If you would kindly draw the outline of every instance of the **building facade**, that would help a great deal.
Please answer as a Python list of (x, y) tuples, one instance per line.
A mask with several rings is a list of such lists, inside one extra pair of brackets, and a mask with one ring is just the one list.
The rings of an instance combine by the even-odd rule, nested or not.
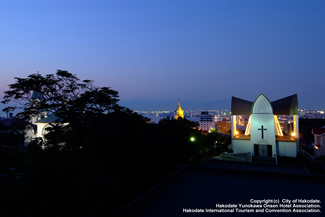
[(230, 134), (231, 130), (230, 132), (231, 128), (230, 130), (231, 125), (231, 121), (226, 119), (226, 118), (220, 121), (217, 121), (217, 132), (224, 134)]
[(325, 126), (321, 128), (314, 128), (312, 129), (312, 133), (314, 136), (314, 144), (313, 142), (314, 149), (314, 153), (316, 157), (325, 156)]
[(213, 118), (213, 116), (208, 114), (208, 112), (206, 111), (202, 112), (201, 111), (200, 122), (200, 128), (202, 131), (202, 132), (206, 133), (210, 132), (210, 131), (215, 129), (215, 124)]

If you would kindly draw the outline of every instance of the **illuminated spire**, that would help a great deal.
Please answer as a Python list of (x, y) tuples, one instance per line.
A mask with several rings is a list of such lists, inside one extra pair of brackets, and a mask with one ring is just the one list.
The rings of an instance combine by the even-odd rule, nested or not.
[(174, 119), (178, 119), (180, 117), (184, 119), (184, 112), (181, 108), (180, 103), (180, 98), (178, 98), (178, 106), (176, 111), (174, 112), (176, 113), (174, 117), (176, 118)]

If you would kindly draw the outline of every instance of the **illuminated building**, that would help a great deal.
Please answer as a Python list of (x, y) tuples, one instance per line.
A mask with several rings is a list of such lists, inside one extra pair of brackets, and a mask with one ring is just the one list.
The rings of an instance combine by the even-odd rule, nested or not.
[(224, 134), (229, 134), (231, 129), (230, 130), (231, 123), (232, 122), (225, 119), (221, 120), (223, 121), (217, 121), (217, 132)]
[[(28, 145), (33, 139), (37, 137), (37, 126), (36, 122), (41, 119), (47, 116), (47, 112), (43, 111), (41, 112), (32, 114), (31, 116), (30, 114), (29, 126), (31, 127), (27, 127), (25, 131), (25, 142), (24, 140), (25, 145)], [(38, 111), (37, 107), (38, 107), (43, 103), (44, 103), (45, 98), (43, 94), (41, 92), (37, 91), (33, 91), (32, 95), (29, 100), (31, 111), (35, 112)]]
[(215, 129), (215, 125), (213, 120), (213, 116), (208, 114), (208, 112), (204, 111), (206, 112), (201, 112), (200, 121), (200, 127), (202, 131), (202, 132), (207, 133), (213, 129), (213, 130)]
[(174, 114), (175, 119), (178, 119), (180, 116), (183, 120), (184, 118), (184, 112), (181, 108), (180, 104), (180, 100), (178, 100), (178, 106), (176, 111), (175, 112), (175, 116)]
[[(288, 97), (271, 102), (261, 93), (254, 102), (248, 101), (234, 97), (232, 97), (231, 111), (232, 113), (231, 119), (232, 136), (232, 148), (235, 153), (251, 153), (251, 156), (269, 158), (273, 158), (277, 161), (277, 156), (281, 156), (296, 157), (298, 152), (298, 137), (299, 133), (298, 122), (298, 102), (296, 94)], [(293, 116), (293, 129), (290, 135), (283, 135), (278, 119), (277, 115), (288, 115)], [(236, 115), (249, 115), (249, 119), (244, 133), (239, 133), (236, 128)]]
[[(42, 110), (42, 111), (38, 113), (31, 116), (30, 121), (32, 125), (32, 126), (36, 126), (36, 132), (27, 131), (25, 134), (25, 143), (28, 143), (27, 144), (37, 137), (42, 138), (44, 141), (45, 139), (44, 137), (47, 132), (46, 128), (51, 127), (61, 121), (62, 120), (53, 114), (50, 114), (49, 115), (47, 111)], [(43, 94), (37, 91), (34, 91), (30, 99), (30, 105), (31, 107), (36, 109), (37, 112), (37, 107), (46, 100)]]

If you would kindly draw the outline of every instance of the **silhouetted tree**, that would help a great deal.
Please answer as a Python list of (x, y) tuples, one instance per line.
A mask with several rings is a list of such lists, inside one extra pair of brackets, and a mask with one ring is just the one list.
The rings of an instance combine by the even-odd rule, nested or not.
[[(173, 118), (171, 120), (169, 117), (164, 119), (160, 120), (159, 124), (159, 128), (161, 135), (159, 142), (163, 144), (163, 146), (167, 148), (166, 152), (167, 156), (166, 158), (175, 163), (182, 164), (194, 164), (198, 163), (194, 160), (200, 153), (200, 147), (201, 143), (200, 140), (202, 135), (201, 135), (200, 131), (196, 130), (198, 123), (190, 121), (186, 119), (178, 118), (177, 120)], [(190, 140), (194, 137), (194, 141)]]
[(17, 150), (19, 146), (20, 147), (24, 147), (24, 132), (28, 123), (28, 122), (20, 120), (14, 119), (7, 119), (7, 121), (11, 121), (9, 125), (5, 125), (2, 120), (1, 122), (0, 120), (0, 146), (3, 148), (11, 148)]

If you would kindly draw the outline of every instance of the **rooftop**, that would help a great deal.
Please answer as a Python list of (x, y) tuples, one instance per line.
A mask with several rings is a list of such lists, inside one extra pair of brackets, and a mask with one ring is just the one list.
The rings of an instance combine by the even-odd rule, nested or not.
[(314, 134), (321, 135), (325, 133), (325, 128), (313, 128), (312, 130), (312, 134)]
[[(256, 199), (260, 200), (267, 199), (301, 199), (317, 199), (321, 201), (325, 201), (325, 185), (323, 176), (305, 175), (303, 167), (299, 168), (298, 167), (274, 166), (259, 164), (230, 162), (232, 163), (214, 161), (204, 166), (185, 166), (164, 181), (135, 200), (126, 207), (129, 214), (136, 216), (184, 216), (204, 216), (208, 213), (183, 213), (183, 209), (216, 209), (216, 204), (251, 204), (250, 199)], [(243, 216), (261, 216), (257, 213), (239, 213)], [(268, 213), (268, 216), (279, 216), (279, 213)], [(218, 216), (229, 216), (229, 213), (218, 213)], [(313, 213), (313, 217), (322, 215)], [(289, 216), (296, 216), (292, 212)]]

